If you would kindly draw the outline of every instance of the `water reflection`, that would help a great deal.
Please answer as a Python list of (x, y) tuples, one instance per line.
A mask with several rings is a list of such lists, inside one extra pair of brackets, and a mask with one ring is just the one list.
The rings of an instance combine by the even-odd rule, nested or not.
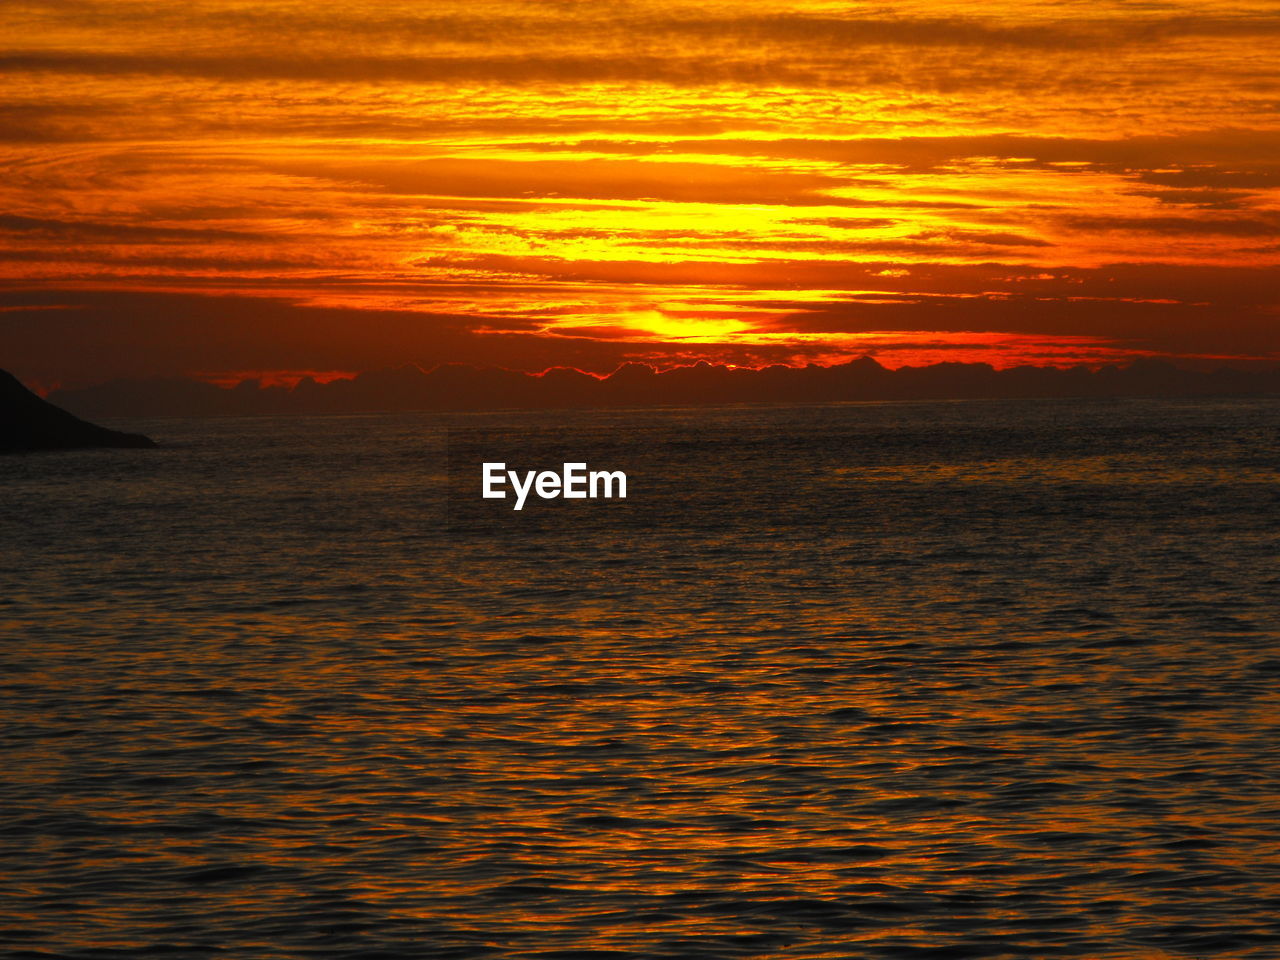
[[(1277, 422), (1275, 403), (920, 405), (580, 415), (576, 420), (514, 415), (456, 423), (413, 417), (147, 423), (171, 448), (161, 454), (62, 454), (0, 463), (22, 509), (6, 508), (4, 634), (0, 740), (6, 756), (6, 936), (21, 956), (88, 957), (170, 955), (472, 957), (1270, 957), (1278, 948), (1275, 573), (1277, 450), (1256, 445), (1258, 422)], [(643, 496), (595, 510), (531, 513), (519, 520), (442, 492), (461, 464), (492, 441), (494, 427), (551, 456), (569, 439), (632, 462)]]

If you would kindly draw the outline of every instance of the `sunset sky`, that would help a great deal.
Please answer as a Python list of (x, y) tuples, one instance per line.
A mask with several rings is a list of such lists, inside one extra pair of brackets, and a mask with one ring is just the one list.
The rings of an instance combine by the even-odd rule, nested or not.
[(623, 362), (830, 363), (869, 353), (889, 367), (949, 360), (1069, 365), (1160, 355), (1191, 366), (1273, 366), (1280, 361), (1280, 16), (1275, 0), (919, 0), (881, 4), (810, 2), (303, 2), (299, 0), (8, 0), (0, 49), (0, 365), (42, 388), (156, 374), (279, 379), (454, 360), (534, 371), (561, 364), (604, 374)]

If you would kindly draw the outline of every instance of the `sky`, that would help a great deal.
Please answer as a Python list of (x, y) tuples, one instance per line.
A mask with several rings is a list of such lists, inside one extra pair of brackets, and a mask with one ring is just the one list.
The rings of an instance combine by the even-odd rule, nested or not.
[(0, 364), (43, 390), (125, 377), (193, 376), (223, 383), (250, 376), (283, 383), (401, 365), (461, 362), (537, 371), (560, 365), (603, 374), (623, 363), (830, 364), (869, 354), (889, 368), (956, 360), (997, 366), (1099, 364), (1156, 356), (1197, 368), (1280, 364), (1280, 11), (1272, 0), (906, 0), (897, 3), (421, 0), (357, 3), (314, 0), (6, 0), (0, 50)]

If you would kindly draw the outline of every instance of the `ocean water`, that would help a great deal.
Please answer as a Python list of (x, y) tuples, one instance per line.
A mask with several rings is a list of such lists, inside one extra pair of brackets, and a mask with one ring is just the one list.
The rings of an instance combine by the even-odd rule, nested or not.
[[(868, 404), (671, 410), (124, 422), (164, 443), (158, 451), (83, 451), (0, 458), (0, 951), (6, 958), (674, 958), (1280, 958), (1280, 400)], [(524, 471), (574, 460), (628, 472), (627, 500), (482, 501), (479, 463), (492, 458)]]

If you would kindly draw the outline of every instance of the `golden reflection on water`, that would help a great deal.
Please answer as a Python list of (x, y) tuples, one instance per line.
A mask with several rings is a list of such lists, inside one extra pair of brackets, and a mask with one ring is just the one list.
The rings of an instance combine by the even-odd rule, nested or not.
[[(1276, 531), (1267, 451), (1244, 441), (1276, 411), (1259, 401), (1230, 419), (1212, 405), (1123, 406), (1129, 429), (1109, 436), (1116, 405), (922, 405), (655, 412), (637, 420), (646, 495), (615, 512), (533, 513), (521, 520), (453, 503), (446, 537), (413, 451), (430, 427), (409, 417), (315, 424), (223, 422), (155, 470), (76, 453), (77, 482), (57, 482), (34, 460), (13, 467), (11, 487), (43, 509), (5, 526), (31, 571), (4, 605), (0, 716), (12, 820), (0, 833), (14, 868), (11, 925), (47, 954), (76, 956), (109, 947), (141, 957), (191, 943), (257, 956), (327, 951), (520, 959), (561, 951), (616, 951), (625, 957), (1099, 957), (1267, 957), (1274, 947), (1276, 742), (1279, 717), (1270, 557)], [(1064, 417), (1089, 448), (1035, 459), (1020, 451)], [(550, 458), (559, 421), (494, 420)], [(617, 444), (616, 414), (588, 414), (581, 437)], [(208, 480), (229, 470), (263, 482), (224, 490)], [(364, 486), (334, 466), (346, 459), (377, 475)], [(259, 460), (257, 431), (275, 439), (271, 457)], [(118, 503), (155, 504), (112, 522)]]
[(1099, 455), (1062, 458), (1005, 457), (983, 461), (956, 463), (914, 462), (897, 466), (861, 467), (840, 467), (833, 471), (833, 476), (864, 482), (882, 482), (924, 484), (947, 482), (1006, 484), (1033, 482), (1073, 483), (1107, 485), (1156, 484), (1166, 486), (1183, 485), (1195, 487), (1211, 484), (1275, 484), (1280, 482), (1280, 470), (1274, 467), (1205, 463), (1183, 464), (1174, 469), (1157, 457)]

